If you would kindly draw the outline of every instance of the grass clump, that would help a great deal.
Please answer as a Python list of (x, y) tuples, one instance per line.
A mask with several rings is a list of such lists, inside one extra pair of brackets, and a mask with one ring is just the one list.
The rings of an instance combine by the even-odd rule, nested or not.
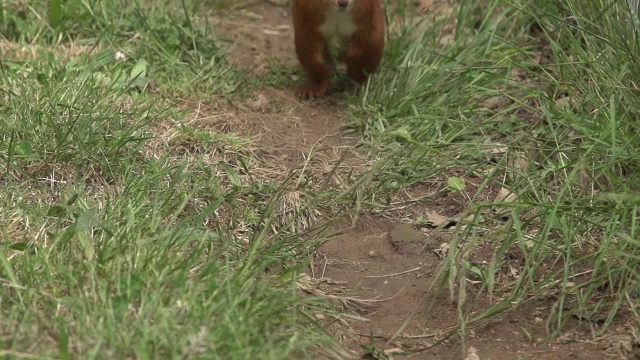
[(63, 8), (57, 9), (58, 1), (39, 0), (27, 4), (20, 2), (4, 6), (3, 34), (6, 39), (17, 44), (42, 45), (52, 45), (56, 48), (67, 49), (72, 46), (76, 51), (89, 54), (106, 53), (138, 69), (140, 80), (149, 85), (158, 92), (185, 96), (197, 91), (203, 95), (216, 96), (232, 92), (242, 80), (242, 73), (224, 61), (226, 54), (206, 18), (197, 14), (204, 13), (197, 1), (183, 1), (176, 3), (168, 3), (153, 1), (134, 2), (122, 1), (114, 3), (100, 0), (67, 2)]
[[(386, 166), (377, 191), (391, 191), (425, 185), (438, 189), (424, 199), (430, 203), (456, 202), (456, 212), (474, 216), (457, 225), (440, 278), (459, 285), (461, 327), (481, 324), (516, 305), (553, 294), (558, 296), (556, 311), (548, 316), (548, 329), (557, 335), (569, 319), (578, 318), (599, 325), (610, 325), (614, 319), (636, 319), (637, 288), (640, 253), (637, 220), (640, 161), (637, 117), (640, 100), (636, 89), (640, 76), (637, 66), (637, 17), (625, 3), (564, 1), (492, 1), (480, 4), (460, 0), (447, 15), (427, 18), (420, 31), (392, 28), (401, 37), (389, 45), (387, 65), (371, 84), (359, 108), (364, 115), (357, 125), (365, 131), (373, 150), (396, 153)], [(465, 305), (467, 276), (481, 280), (482, 288), (496, 298), (498, 304), (472, 317)]]
[[(306, 326), (302, 309), (314, 309), (313, 302), (296, 294), (294, 277), (285, 282), (266, 275), (265, 270), (279, 262), (273, 253), (282, 258), (284, 242), (274, 243), (268, 250), (262, 249), (260, 258), (247, 258), (244, 254), (255, 252), (263, 243), (253, 238), (248, 250), (223, 230), (203, 227), (205, 220), (213, 215), (229, 194), (215, 193), (218, 198), (201, 211), (189, 214), (187, 208), (193, 192), (182, 169), (158, 168), (144, 175), (125, 179), (122, 190), (95, 195), (83, 188), (59, 190), (72, 195), (50, 205), (20, 197), (26, 190), (18, 185), (5, 186), (3, 193), (4, 235), (2, 259), (3, 287), (3, 349), (63, 357), (72, 355), (146, 358), (165, 357), (277, 358), (312, 348), (329, 340), (318, 338), (314, 330)], [(31, 186), (46, 195), (46, 187)], [(11, 207), (12, 201), (21, 204), (18, 208)]]
[[(0, 354), (4, 359), (31, 356), (63, 358), (185, 358), (260, 359), (309, 358), (320, 352), (337, 355), (335, 341), (315, 326), (309, 313), (327, 308), (315, 299), (298, 293), (297, 277), (302, 263), (296, 252), (311, 237), (266, 235), (274, 220), (274, 204), (280, 195), (278, 186), (238, 175), (238, 167), (252, 159), (250, 151), (239, 154), (246, 140), (230, 135), (210, 133), (185, 125), (173, 139), (157, 139), (162, 124), (185, 116), (176, 99), (199, 91), (203, 101), (235, 91), (243, 76), (225, 60), (225, 55), (210, 27), (196, 16), (196, 3), (135, 2), (73, 1), (56, 9), (56, 1), (2, 4), (2, 63), (0, 81), (0, 223)], [(232, 151), (238, 164), (230, 165), (223, 153)]]

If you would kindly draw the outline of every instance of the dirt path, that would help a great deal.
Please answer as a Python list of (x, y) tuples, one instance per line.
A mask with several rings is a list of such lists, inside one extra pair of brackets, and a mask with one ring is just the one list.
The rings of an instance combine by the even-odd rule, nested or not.
[[(365, 215), (360, 218), (355, 229), (321, 247), (309, 275), (314, 279), (327, 278), (340, 284), (323, 284), (326, 290), (347, 292), (365, 301), (347, 310), (353, 314), (365, 317), (368, 321), (351, 320), (327, 322), (328, 328), (345, 343), (356, 359), (363, 355), (362, 345), (375, 343), (377, 350), (402, 349), (407, 359), (464, 359), (463, 349), (476, 348), (478, 358), (470, 354), (466, 359), (587, 359), (620, 358), (620, 348), (629, 343), (627, 339), (610, 338), (599, 342), (590, 342), (575, 329), (568, 329), (563, 344), (559, 341), (544, 345), (535, 344), (545, 336), (544, 316), (554, 302), (543, 301), (525, 306), (502, 319), (472, 330), (464, 347), (453, 338), (440, 345), (432, 346), (437, 340), (432, 336), (456, 323), (456, 306), (449, 301), (446, 293), (430, 310), (423, 301), (441, 260), (436, 254), (439, 247), (447, 243), (446, 232), (438, 237), (430, 237), (432, 229), (418, 229), (399, 220), (404, 215), (415, 215), (428, 209), (441, 214), (454, 212), (455, 203), (444, 201), (438, 204), (424, 204), (397, 212), (397, 221)], [(282, 172), (299, 171), (303, 166), (318, 176), (326, 175), (345, 151), (354, 154), (353, 147), (358, 135), (347, 135), (340, 130), (346, 123), (348, 107), (344, 96), (334, 95), (312, 102), (301, 102), (293, 97), (290, 84), (282, 88), (266, 86), (258, 93), (252, 94), (252, 100), (233, 111), (224, 110), (225, 116), (208, 116), (207, 124), (216, 131), (231, 132), (255, 138), (260, 167), (273, 170), (275, 180)], [(274, 66), (298, 66), (294, 56), (292, 32), (286, 7), (262, 3), (242, 9), (234, 16), (220, 21), (216, 27), (219, 32), (238, 43), (230, 51), (231, 61), (262, 76)], [(366, 168), (368, 160), (353, 155), (345, 166)], [(386, 343), (413, 313), (414, 319), (394, 341)], [(485, 298), (474, 305), (479, 309), (489, 303)], [(416, 192), (425, 194), (438, 189), (411, 189)]]

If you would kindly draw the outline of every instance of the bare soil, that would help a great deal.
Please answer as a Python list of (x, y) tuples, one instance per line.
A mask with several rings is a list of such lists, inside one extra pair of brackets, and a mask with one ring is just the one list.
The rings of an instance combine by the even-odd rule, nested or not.
[[(468, 331), (464, 344), (457, 336), (441, 338), (445, 331), (457, 323), (457, 306), (450, 298), (447, 288), (433, 301), (433, 291), (429, 291), (441, 260), (438, 254), (448, 242), (447, 230), (436, 233), (434, 228), (418, 228), (401, 220), (427, 213), (453, 217), (460, 211), (460, 199), (449, 196), (439, 200), (437, 204), (416, 202), (414, 206), (389, 212), (386, 217), (362, 214), (354, 227), (321, 247), (308, 273), (312, 279), (328, 279), (324, 286), (326, 291), (340, 291), (362, 301), (353, 301), (346, 311), (367, 320), (343, 319), (327, 326), (344, 344), (355, 358), (457, 359), (640, 359), (640, 351), (632, 346), (633, 340), (624, 329), (595, 341), (589, 332), (589, 325), (576, 321), (568, 325), (558, 340), (548, 342), (543, 340), (547, 334), (544, 320), (555, 302), (550, 299), (525, 304), (504, 317)], [(260, 91), (251, 95), (251, 100), (231, 110), (222, 106), (208, 109), (209, 115), (200, 118), (213, 130), (253, 137), (263, 177), (276, 179), (283, 172), (299, 170), (303, 167), (314, 169), (318, 176), (326, 175), (346, 151), (350, 154), (345, 166), (355, 170), (366, 169), (370, 161), (357, 155), (353, 148), (359, 134), (346, 134), (342, 129), (347, 122), (348, 108), (344, 93), (335, 93), (316, 101), (300, 101), (293, 96), (293, 87), (299, 85), (303, 79), (291, 79), (290, 84), (279, 88), (265, 85)], [(231, 61), (259, 76), (268, 73), (273, 65), (297, 67), (293, 46), (293, 36), (287, 7), (265, 2), (259, 2), (217, 19), (216, 30), (229, 40)], [(405, 196), (414, 197), (432, 193), (446, 186), (446, 175), (442, 184), (410, 189)], [(471, 311), (479, 311), (491, 304), (491, 300), (480, 296), (470, 301)], [(388, 351), (386, 355), (363, 349), (371, 344), (378, 351)], [(497, 190), (488, 189), (487, 198), (495, 197)], [(338, 174), (332, 183), (340, 184), (341, 180)]]

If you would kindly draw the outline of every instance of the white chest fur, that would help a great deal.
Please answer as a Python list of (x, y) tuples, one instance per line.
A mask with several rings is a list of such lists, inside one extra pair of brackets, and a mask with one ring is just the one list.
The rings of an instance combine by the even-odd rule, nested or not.
[(325, 23), (320, 27), (320, 31), (327, 37), (331, 38), (335, 37), (346, 38), (352, 35), (355, 31), (356, 27), (352, 19), (351, 8), (341, 10), (336, 7), (332, 9), (328, 15)]

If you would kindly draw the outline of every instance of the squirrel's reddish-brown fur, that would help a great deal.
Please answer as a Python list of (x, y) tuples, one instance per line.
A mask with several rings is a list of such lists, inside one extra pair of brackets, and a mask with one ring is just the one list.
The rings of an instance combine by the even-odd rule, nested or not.
[(335, 68), (335, 64), (330, 52), (330, 47), (334, 38), (345, 44), (338, 60), (347, 64), (347, 76), (356, 83), (363, 84), (368, 78), (369, 74), (373, 73), (381, 62), (384, 48), (385, 27), (384, 12), (382, 0), (292, 0), (291, 14), (293, 21), (296, 54), (310, 81), (308, 86), (298, 89), (296, 93), (300, 98), (312, 98), (323, 95), (330, 87), (331, 75)]

